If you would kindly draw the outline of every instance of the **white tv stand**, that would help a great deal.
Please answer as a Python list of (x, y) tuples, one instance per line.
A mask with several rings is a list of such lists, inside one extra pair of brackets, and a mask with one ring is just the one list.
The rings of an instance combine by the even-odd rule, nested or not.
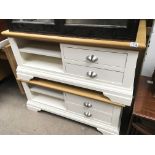
[(115, 41), (73, 38), (48, 35), (43, 35), (23, 33), (5, 31), (1, 33), (8, 37), (15, 57), (18, 65), (17, 70), (17, 76), (19, 80), (21, 80), (28, 99), (27, 103), (27, 107), (32, 110), (38, 111), (43, 110), (77, 121), (87, 124), (96, 128), (104, 134), (119, 134), (120, 124), (122, 109), (125, 106), (130, 106), (133, 98), (133, 86), (138, 53), (144, 51), (146, 40), (146, 24), (144, 20), (141, 19), (138, 32), (136, 42)]

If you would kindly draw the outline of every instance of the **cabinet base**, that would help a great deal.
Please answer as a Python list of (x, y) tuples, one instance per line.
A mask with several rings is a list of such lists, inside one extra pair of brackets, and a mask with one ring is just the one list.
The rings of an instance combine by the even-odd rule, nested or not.
[(104, 135), (114, 135), (116, 133), (109, 132), (107, 131), (103, 128), (95, 128)]
[(43, 103), (37, 102), (32, 100), (28, 100), (27, 105), (28, 109), (35, 111), (41, 111), (41, 110), (49, 112), (63, 117), (68, 118), (72, 120), (80, 122), (93, 127), (98, 128), (96, 129), (102, 133), (102, 134), (107, 135), (118, 135), (119, 133), (119, 127), (115, 127), (102, 122), (100, 122), (86, 118), (75, 113), (67, 110), (68, 109), (63, 110), (65, 109), (59, 109), (55, 107), (47, 105), (46, 105)]
[(35, 111), (33, 112), (37, 112), (41, 111), (41, 109), (37, 107), (31, 105), (27, 105), (27, 109), (30, 110)]

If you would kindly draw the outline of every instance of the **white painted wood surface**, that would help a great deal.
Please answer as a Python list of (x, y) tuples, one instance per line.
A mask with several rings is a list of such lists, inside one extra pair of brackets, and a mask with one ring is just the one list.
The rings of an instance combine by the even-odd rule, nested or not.
[[(123, 78), (124, 74), (120, 72), (113, 71), (104, 69), (100, 69), (92, 67), (78, 66), (80, 65), (70, 64), (63, 64), (65, 65), (66, 73), (68, 73), (78, 76), (78, 75), (82, 78), (90, 80), (90, 82), (91, 82), (96, 80), (104, 82), (110, 82), (114, 84), (122, 84), (123, 82)], [(92, 72), (97, 75), (95, 76), (97, 77), (90, 77), (88, 76), (88, 72)]]
[(52, 106), (52, 107), (60, 109), (65, 110), (66, 108), (65, 104), (63, 100), (52, 97), (45, 95), (34, 93), (36, 94), (32, 94), (33, 96), (32, 100), (36, 102), (38, 102), (48, 106)]
[[(84, 74), (87, 74), (82, 71), (89, 67), (90, 71), (92, 68), (92, 70), (96, 68), (96, 72), (103, 71), (98, 74), (101, 75), (101, 79), (105, 80), (104, 83), (108, 82), (112, 82), (114, 86), (115, 85), (122, 84), (124, 88), (125, 87), (133, 89), (133, 85), (135, 73), (135, 70), (138, 56), (138, 52), (127, 50), (109, 49), (105, 48), (101, 48), (84, 46), (65, 44), (60, 44), (62, 52), (62, 56), (64, 68), (65, 71), (72, 74), (73, 75), (79, 75), (85, 78)], [(95, 55), (98, 59), (97, 61), (88, 63), (86, 60), (87, 56), (89, 56), (90, 55)], [(80, 65), (84, 67), (79, 69), (78, 69)], [(116, 72), (111, 72), (113, 71), (118, 71)], [(71, 64), (73, 65), (68, 65)], [(105, 74), (103, 73), (106, 72)]]
[(0, 49), (1, 49), (7, 45), (9, 44), (9, 40), (7, 39), (3, 39), (5, 40), (0, 41)]
[(149, 42), (149, 47), (147, 47), (146, 53), (143, 64), (141, 75), (151, 77), (155, 68), (155, 20), (154, 23), (154, 27), (153, 27), (151, 35), (149, 39), (150, 43)]
[[(106, 124), (111, 125), (112, 123), (112, 116), (110, 115), (106, 115), (106, 114), (101, 112), (94, 109), (87, 109), (81, 106), (75, 104), (69, 103), (68, 103), (67, 107), (69, 111), (74, 113), (78, 115), (80, 115), (85, 118), (91, 120), (89, 121), (94, 120), (95, 120), (106, 123)], [(90, 113), (91, 116), (90, 117), (86, 116), (85, 117), (85, 113)]]
[(63, 100), (64, 100), (64, 96), (63, 93), (58, 91), (45, 88), (36, 86), (34, 86), (30, 88), (31, 93), (32, 92), (41, 94), (49, 96)]
[(22, 53), (21, 55), (23, 64), (21, 65), (30, 67), (43, 70), (48, 71), (59, 72), (63, 73), (63, 70), (62, 63), (61, 59), (56, 58), (52, 57), (51, 59), (51, 57), (43, 56), (32, 54)]
[[(117, 67), (121, 70), (123, 70), (125, 67), (125, 65), (127, 57), (127, 53), (122, 50), (115, 50), (115, 51), (110, 49), (98, 48), (93, 48), (93, 49), (89, 47), (90, 48), (83, 46), (76, 46), (61, 44), (61, 47), (63, 54), (64, 59), (67, 59), (81, 62), (85, 62), (86, 65), (91, 65), (91, 67), (93, 67), (95, 63), (95, 66), (98, 66), (102, 68), (103, 65), (106, 69), (106, 66)], [(97, 57), (97, 61), (93, 62), (88, 61), (87, 58), (89, 56), (91, 56), (92, 55), (96, 57)]]
[(53, 57), (61, 58), (61, 52), (59, 46), (60, 45), (57, 45), (53, 44), (55, 45), (44, 43), (44, 41), (41, 45), (39, 42), (39, 44), (36, 42), (34, 42), (30, 43), (32, 42), (28, 43), (25, 45), (24, 45), (21, 47), (19, 49), (20, 52), (29, 53), (31, 53), (41, 55)]
[[(66, 99), (65, 97), (66, 102), (70, 102), (79, 105), (77, 106), (81, 106), (85, 108), (86, 109), (93, 109), (91, 108), (98, 110), (96, 111), (101, 111), (101, 112), (106, 114), (109, 115), (113, 115), (113, 111), (115, 106), (110, 104), (105, 103), (91, 99), (84, 97), (79, 96), (67, 93), (65, 93), (65, 95)], [(91, 104), (91, 107), (89, 108), (85, 107), (84, 104), (87, 103)]]

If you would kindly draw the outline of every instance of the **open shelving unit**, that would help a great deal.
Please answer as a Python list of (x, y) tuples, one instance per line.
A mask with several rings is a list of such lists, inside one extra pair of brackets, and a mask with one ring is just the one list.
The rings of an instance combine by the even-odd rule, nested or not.
[(56, 108), (65, 110), (66, 108), (64, 99), (64, 95), (62, 91), (58, 91), (53, 89), (50, 89), (38, 86), (32, 85), (28, 85), (29, 89), (30, 87), (31, 98), (32, 96), (32, 101), (33, 101), (45, 104), (45, 105), (50, 106)]
[(43, 95), (38, 93), (32, 93), (32, 97), (33, 95), (32, 101), (38, 102), (49, 106), (54, 107), (58, 109), (66, 110), (65, 104), (64, 100), (59, 99), (57, 98), (51, 97), (47, 95)]
[(30, 86), (30, 91), (34, 93), (40, 93), (41, 94), (50, 96), (56, 98), (63, 100), (64, 100), (64, 97), (63, 92), (55, 90), (42, 87), (36, 86), (32, 86), (31, 88)]
[(25, 66), (33, 68), (42, 70), (58, 72), (63, 73), (63, 68), (61, 55), (60, 44), (58, 43), (54, 43), (37, 41), (22, 39), (16, 39), (15, 41), (17, 45), (19, 53), (22, 59), (23, 66)]
[(32, 42), (28, 42), (20, 47), (19, 46), (19, 51), (25, 53), (32, 53), (34, 54), (47, 56), (52, 57), (61, 58), (61, 53), (60, 49), (59, 44), (55, 44), (43, 42), (30, 41)]
[(63, 72), (62, 60), (58, 58), (44, 56), (38, 55), (27, 53), (21, 53), (21, 56), (23, 60), (23, 65), (25, 66), (34, 68), (39, 69), (50, 71), (61, 72)]

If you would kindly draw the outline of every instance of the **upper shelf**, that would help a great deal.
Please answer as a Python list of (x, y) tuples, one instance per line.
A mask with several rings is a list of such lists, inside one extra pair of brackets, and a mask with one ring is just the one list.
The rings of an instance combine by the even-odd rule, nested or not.
[(33, 42), (31, 43), (29, 43), (19, 48), (20, 52), (27, 53), (31, 53), (41, 55), (50, 56), (52, 57), (61, 58), (61, 54), (59, 45), (55, 45), (43, 44), (39, 42), (40, 43)]
[(27, 39), (43, 41), (52, 42), (64, 43), (71, 44), (84, 45), (102, 47), (117, 48), (124, 49), (128, 49), (136, 51), (143, 51), (146, 47), (146, 21), (144, 20), (140, 20), (139, 25), (138, 31), (137, 34), (136, 41), (133, 43), (129, 41), (117, 41), (101, 39), (89, 39), (83, 38), (69, 37), (53, 35), (47, 35), (35, 34), (16, 32), (11, 32), (8, 30), (2, 32), (1, 34), (8, 37), (14, 37)]

